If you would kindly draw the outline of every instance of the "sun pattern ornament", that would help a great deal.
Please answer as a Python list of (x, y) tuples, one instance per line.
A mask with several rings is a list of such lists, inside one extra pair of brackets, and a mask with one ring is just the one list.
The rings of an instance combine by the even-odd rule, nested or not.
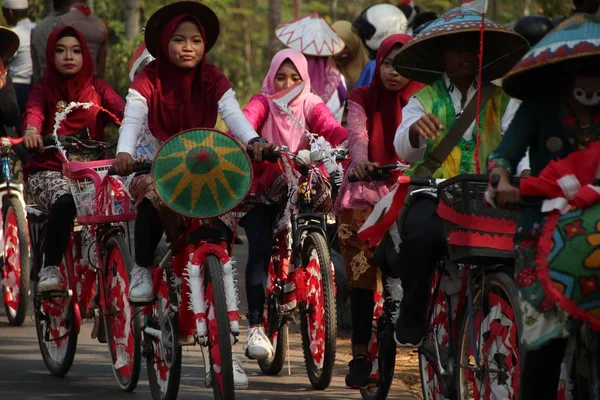
[(176, 212), (185, 216), (197, 218), (212, 218), (226, 213), (242, 202), (250, 189), (252, 178), (252, 170), (249, 158), (241, 145), (234, 139), (216, 130), (203, 129), (184, 131), (165, 142), (158, 152), (153, 168), (153, 175), (157, 193), (163, 202)]

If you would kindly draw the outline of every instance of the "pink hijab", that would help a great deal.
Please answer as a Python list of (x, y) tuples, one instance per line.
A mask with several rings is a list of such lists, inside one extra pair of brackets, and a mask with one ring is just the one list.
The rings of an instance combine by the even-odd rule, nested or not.
[[(287, 105), (296, 119), (308, 129), (307, 121), (316, 105), (322, 103), (320, 97), (310, 92), (312, 88), (308, 70), (307, 60), (303, 54), (293, 49), (285, 49), (280, 51), (274, 56), (269, 70), (263, 82), (261, 92), (267, 99), (276, 93), (274, 83), (277, 72), (283, 62), (289, 59), (295, 66), (304, 83), (303, 91)], [(286, 146), (294, 153), (307, 147), (308, 140), (303, 129), (297, 126), (297, 124), (272, 101), (268, 99), (269, 105), (269, 113), (261, 129), (261, 135), (270, 142)]]

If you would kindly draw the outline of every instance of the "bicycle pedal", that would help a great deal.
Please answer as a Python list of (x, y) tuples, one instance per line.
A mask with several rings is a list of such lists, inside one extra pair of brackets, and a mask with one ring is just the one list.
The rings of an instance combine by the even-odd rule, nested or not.
[(139, 302), (129, 299), (129, 304), (134, 307), (146, 306), (150, 306), (154, 304), (156, 301), (156, 296), (152, 301), (148, 302)]
[(43, 300), (48, 300), (56, 298), (69, 297), (73, 296), (72, 295), (72, 291), (73, 290), (70, 289), (66, 290), (57, 290), (47, 291), (40, 293), (41, 296)]

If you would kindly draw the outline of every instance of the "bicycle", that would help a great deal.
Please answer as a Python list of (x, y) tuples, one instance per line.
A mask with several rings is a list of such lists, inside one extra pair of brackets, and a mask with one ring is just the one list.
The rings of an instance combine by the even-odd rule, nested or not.
[[(60, 268), (63, 286), (60, 290), (38, 293), (36, 289), (38, 273), (44, 264), (43, 250), (46, 233), (46, 223), (48, 216), (45, 211), (37, 207), (28, 207), (28, 217), (33, 254), (33, 269), (35, 322), (40, 350), (46, 367), (52, 375), (62, 377), (69, 372), (75, 355), (82, 318), (92, 318), (96, 321), (91, 337), (107, 343), (113, 371), (120, 389), (129, 392), (134, 390), (137, 385), (140, 369), (140, 322), (127, 297), (130, 271), (133, 265), (122, 222), (135, 219), (136, 214), (128, 196), (113, 179), (106, 178), (107, 172), (112, 164), (112, 160), (84, 162), (64, 162), (63, 173), (67, 177), (77, 210), (77, 226), (73, 229)], [(43, 138), (45, 147), (56, 145), (65, 149), (94, 154), (103, 153), (114, 145), (106, 143), (78, 139), (74, 137), (57, 137), (50, 135)], [(102, 194), (109, 198), (110, 206), (108, 210), (97, 199)], [(94, 287), (97, 283), (98, 292), (94, 298)]]
[[(307, 373), (312, 386), (318, 390), (325, 390), (329, 385), (333, 375), (336, 347), (337, 323), (334, 271), (327, 238), (327, 216), (316, 210), (314, 194), (316, 188), (315, 183), (326, 184), (319, 168), (328, 159), (345, 160), (347, 155), (336, 150), (305, 152), (304, 157), (289, 153), (284, 147), (278, 165), (287, 177), (288, 191), (287, 204), (282, 217), (285, 224), (289, 221), (289, 228), (274, 232), (274, 243), (273, 254), (269, 265), (266, 293), (266, 313), (263, 319), (263, 325), (274, 349), (272, 357), (258, 362), (262, 372), (269, 375), (276, 375), (281, 371), (287, 357), (289, 324), (294, 323), (299, 315), (301, 327), (302, 346)], [(294, 175), (294, 166), (298, 166), (299, 173)]]
[[(238, 295), (235, 279), (235, 268), (229, 254), (234, 240), (234, 235), (217, 216), (227, 213), (241, 202), (249, 190), (252, 177), (250, 162), (243, 146), (225, 134), (213, 129), (200, 129), (181, 132), (164, 143), (158, 152), (152, 167), (157, 194), (174, 211), (186, 217), (184, 230), (160, 262), (153, 275), (154, 302), (144, 307), (144, 322), (142, 326), (144, 353), (148, 369), (148, 378), (153, 399), (158, 400), (175, 399), (178, 394), (181, 370), (182, 346), (200, 344), (211, 376), (205, 383), (211, 385), (216, 399), (233, 399), (235, 395), (233, 376), (232, 345), (237, 344), (239, 334)], [(199, 187), (197, 201), (186, 195), (182, 198), (177, 193), (188, 193), (185, 187), (179, 189), (179, 178), (205, 182), (221, 174), (225, 179), (212, 195), (211, 189)]]
[(23, 184), (13, 182), (13, 175), (11, 169), (10, 153), (12, 146), (21, 145), (23, 138), (17, 139), (3, 136), (0, 140), (0, 204), (2, 204), (2, 211), (0, 215), (0, 229), (3, 229), (0, 239), (0, 254), (2, 262), (0, 266), (3, 300), (9, 324), (13, 326), (20, 326), (23, 322), (27, 313), (28, 299), (30, 288), (29, 238), (25, 210), (24, 189)]
[[(448, 255), (438, 263), (431, 279), (428, 309), (426, 335), (417, 348), (423, 396), (426, 400), (481, 398), (516, 398), (518, 390), (519, 358), (519, 335), (521, 331), (521, 321), (517, 287), (511, 278), (514, 261), (512, 246), (512, 235), (516, 229), (514, 222), (515, 214), (509, 211), (484, 208), (483, 195), (487, 187), (487, 177), (476, 175), (460, 175), (449, 180), (400, 177), (400, 183), (418, 187), (409, 194), (408, 207), (414, 196), (426, 191), (439, 195), (440, 203), (438, 210), (448, 237)], [(387, 165), (376, 169), (373, 173), (374, 180), (389, 176), (391, 170), (398, 169), (398, 165)], [(494, 235), (496, 240), (491, 242), (477, 239), (486, 235)], [(496, 222), (491, 226), (488, 221)]]

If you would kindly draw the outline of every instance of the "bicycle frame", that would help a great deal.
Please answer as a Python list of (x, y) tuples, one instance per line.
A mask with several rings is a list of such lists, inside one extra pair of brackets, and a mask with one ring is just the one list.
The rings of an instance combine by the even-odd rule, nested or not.
[[(4, 199), (7, 197), (16, 197), (21, 204), (24, 211), (26, 206), (23, 192), (24, 194), (24, 185), (19, 183), (12, 183), (13, 178), (10, 166), (10, 157), (9, 157), (11, 146), (10, 142), (6, 143), (2, 142), (0, 146), (0, 204), (4, 205)], [(0, 212), (0, 257), (4, 257), (4, 249), (5, 245), (4, 240), (4, 212)]]

